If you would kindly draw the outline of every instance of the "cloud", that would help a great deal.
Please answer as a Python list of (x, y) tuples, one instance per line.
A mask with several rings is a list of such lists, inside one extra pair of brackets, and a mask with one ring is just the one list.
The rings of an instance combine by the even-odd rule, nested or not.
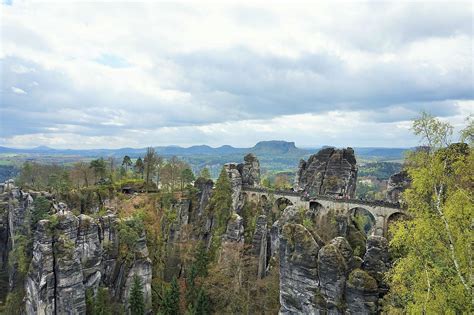
[[(270, 6), (256, 2), (220, 4), (182, 3), (105, 3), (75, 2), (71, 4), (16, 1), (2, 9), (2, 49), (0, 56), (2, 71), (0, 116), (2, 120), (0, 135), (2, 143), (19, 146), (36, 142), (48, 145), (74, 146), (79, 143), (84, 146), (143, 145), (208, 143), (213, 144), (244, 144), (261, 139), (288, 139), (308, 145), (341, 143), (348, 139), (355, 145), (375, 143), (392, 145), (396, 142), (388, 135), (400, 136), (396, 143), (413, 143), (404, 125), (422, 109), (456, 123), (474, 98), (472, 44), (472, 12), (470, 2), (442, 3), (375, 2), (299, 3)], [(325, 126), (321, 119), (334, 119), (346, 118), (337, 128), (314, 129), (313, 124)], [(300, 142), (294, 128), (278, 128), (287, 122), (306, 128), (313, 137), (304, 137), (305, 130), (297, 128)], [(372, 130), (385, 130), (388, 134), (350, 131), (348, 127)], [(253, 130), (247, 134), (232, 132), (238, 130)]]
[(16, 94), (27, 94), (23, 89), (19, 88), (12, 86), (14, 87), (11, 87), (12, 92)]

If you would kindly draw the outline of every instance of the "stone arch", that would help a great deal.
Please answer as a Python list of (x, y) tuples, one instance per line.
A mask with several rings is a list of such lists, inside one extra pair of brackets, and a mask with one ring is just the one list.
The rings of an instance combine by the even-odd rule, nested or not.
[(314, 200), (310, 200), (309, 205), (310, 212), (311, 211), (315, 213), (315, 214), (321, 212), (324, 208), (324, 206), (320, 203), (319, 202)]
[(254, 202), (257, 202), (258, 201), (258, 197), (256, 193), (252, 193), (251, 196), (250, 200)]
[(248, 194), (246, 192), (242, 192), (242, 200), (243, 198), (244, 202), (248, 202), (249, 201), (248, 198)]
[(293, 205), (293, 203), (292, 201), (285, 197), (280, 197), (275, 200), (274, 207), (277, 210), (282, 211), (288, 206)]
[(376, 218), (373, 213), (369, 210), (365, 208), (361, 207), (354, 207), (349, 210), (349, 213), (351, 220), (357, 228), (363, 232), (367, 235), (371, 234), (371, 233), (376, 227)]
[(387, 217), (386, 226), (386, 231), (385, 231), (387, 238), (391, 239), (390, 229), (390, 225), (397, 221), (406, 220), (408, 219), (408, 216), (405, 214), (401, 212), (394, 212)]

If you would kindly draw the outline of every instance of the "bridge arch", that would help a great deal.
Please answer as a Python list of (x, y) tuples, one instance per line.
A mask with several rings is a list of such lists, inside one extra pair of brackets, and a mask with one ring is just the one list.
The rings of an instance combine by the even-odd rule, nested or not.
[(310, 200), (309, 205), (309, 210), (316, 214), (317, 213), (321, 212), (324, 208), (324, 206), (319, 202), (314, 200)]
[(349, 210), (349, 214), (352, 221), (356, 226), (356, 227), (367, 235), (371, 234), (371, 233), (376, 227), (377, 219), (375, 215), (369, 210), (363, 207), (357, 206)]
[(399, 212), (394, 212), (388, 216), (386, 221), (386, 225), (385, 236), (386, 234), (388, 238), (391, 238), (390, 230), (390, 226), (396, 222), (399, 221), (408, 219), (408, 217), (405, 213)]
[(257, 202), (258, 201), (258, 197), (256, 193), (252, 193), (251, 196), (250, 200), (254, 202)]
[(249, 201), (248, 198), (248, 194), (246, 192), (242, 192), (242, 198), (244, 201), (245, 202)]
[(292, 203), (291, 200), (287, 198), (282, 196), (277, 198), (274, 203), (274, 208), (275, 206), (276, 210), (282, 211), (288, 206), (289, 206), (293, 205), (293, 201)]

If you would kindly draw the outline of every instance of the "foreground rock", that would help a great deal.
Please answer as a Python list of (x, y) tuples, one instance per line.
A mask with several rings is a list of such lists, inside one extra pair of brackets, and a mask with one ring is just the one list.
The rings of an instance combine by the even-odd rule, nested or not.
[(383, 273), (387, 271), (389, 266), (387, 240), (379, 236), (372, 236), (368, 238), (366, 253), (363, 261), (358, 257), (353, 255), (353, 250), (344, 237), (337, 237), (321, 247), (315, 238), (315, 233), (310, 231), (303, 225), (291, 222), (284, 224), (279, 240), (280, 274), (280, 314), (376, 314), (380, 312), (379, 297), (386, 293), (386, 287), (383, 281)]

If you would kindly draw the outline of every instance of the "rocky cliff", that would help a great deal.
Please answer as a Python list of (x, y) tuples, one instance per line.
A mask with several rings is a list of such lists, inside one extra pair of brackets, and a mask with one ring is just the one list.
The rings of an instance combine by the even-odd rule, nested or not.
[[(293, 314), (297, 313), (312, 314), (341, 314), (346, 313), (375, 314), (380, 312), (379, 297), (383, 295), (387, 289), (383, 279), (383, 273), (387, 271), (390, 265), (388, 253), (388, 244), (385, 238), (378, 236), (369, 236), (366, 243), (365, 256), (361, 257), (357, 256), (347, 239), (351, 237), (349, 228), (341, 230), (334, 226), (340, 235), (326, 242), (318, 234), (318, 225), (316, 221), (311, 220), (311, 211), (303, 213), (294, 207), (288, 207), (277, 222), (273, 225), (271, 234), (272, 252), (278, 253), (280, 264), (280, 292), (281, 314)], [(319, 232), (326, 233), (321, 228)], [(274, 248), (278, 245), (278, 251)]]
[(329, 195), (339, 197), (343, 197), (353, 198), (355, 193), (357, 174), (357, 169), (355, 156), (353, 148), (340, 149), (326, 148), (319, 151), (317, 154), (311, 155), (307, 161), (301, 159), (295, 180), (295, 190), (304, 192), (310, 194)]
[(391, 202), (401, 202), (401, 195), (404, 190), (409, 187), (411, 181), (406, 171), (402, 171), (392, 175), (389, 179), (387, 184), (386, 199)]
[[(34, 199), (45, 194), (34, 192), (24, 192), (15, 187), (10, 187), (1, 194), (8, 206), (3, 208), (0, 230), (0, 245), (2, 261), (0, 268), (10, 274), (9, 291), (13, 291), (17, 287), (24, 287), (25, 294), (24, 301), (26, 314), (86, 314), (86, 289), (96, 292), (99, 286), (108, 288), (114, 301), (128, 301), (132, 277), (137, 274), (141, 279), (147, 310), (151, 305), (151, 262), (149, 258), (144, 231), (134, 247), (134, 259), (126, 260), (119, 252), (121, 241), (118, 231), (121, 220), (112, 212), (94, 218), (83, 214), (77, 216), (67, 209), (66, 205), (52, 202), (51, 213), (32, 226), (31, 221), (37, 211), (33, 203)], [(8, 222), (8, 233), (5, 233), (5, 222), (6, 218)], [(11, 260), (9, 264), (4, 264), (7, 259)]]

